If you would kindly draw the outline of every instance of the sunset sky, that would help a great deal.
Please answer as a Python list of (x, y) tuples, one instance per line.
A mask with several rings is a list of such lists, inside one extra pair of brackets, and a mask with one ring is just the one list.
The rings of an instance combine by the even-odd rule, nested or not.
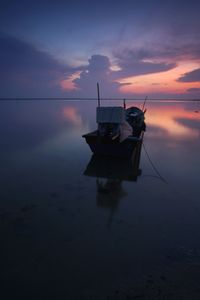
[(2, 0), (0, 6), (0, 97), (96, 97), (96, 81), (100, 83), (102, 97), (114, 97), (141, 98), (147, 95), (151, 98), (163, 98), (178, 99), (183, 98), (196, 99), (200, 97), (200, 1), (194, 0), (179, 1), (143, 0), (139, 1), (131, 0), (117, 1), (111, 0), (91, 1), (85, 0), (69, 1), (54, 1), (50, 0), (40, 1)]

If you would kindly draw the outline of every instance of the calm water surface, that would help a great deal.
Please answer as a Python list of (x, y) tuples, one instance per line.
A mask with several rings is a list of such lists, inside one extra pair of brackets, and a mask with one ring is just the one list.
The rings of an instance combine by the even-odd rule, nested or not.
[(92, 154), (82, 135), (96, 128), (95, 113), (96, 103), (91, 102), (39, 101), (0, 101), (0, 134), (1, 138), (0, 173), (0, 265), (1, 299), (160, 299), (199, 299), (200, 271), (200, 174), (200, 115), (196, 103), (181, 102), (147, 103), (146, 121), (147, 126), (140, 158), (139, 170), (135, 170), (131, 163), (100, 161), (92, 159)]

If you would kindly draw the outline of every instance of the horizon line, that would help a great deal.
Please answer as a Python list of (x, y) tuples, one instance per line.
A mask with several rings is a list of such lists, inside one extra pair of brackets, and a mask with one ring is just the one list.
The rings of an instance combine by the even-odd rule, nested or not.
[[(42, 100), (50, 100), (54, 101), (58, 100), (73, 101), (98, 101), (98, 99), (94, 97), (50, 97), (0, 97), (0, 101), (18, 101), (23, 100), (21, 101)], [(170, 98), (150, 98), (148, 97), (147, 101), (181, 101), (185, 102), (192, 101), (200, 101), (200, 98), (194, 99), (196, 98), (180, 98), (176, 99)], [(102, 98), (99, 100), (106, 101), (124, 101), (122, 100), (129, 101), (143, 101), (146, 99), (142, 98), (116, 98), (110, 97), (112, 98)]]

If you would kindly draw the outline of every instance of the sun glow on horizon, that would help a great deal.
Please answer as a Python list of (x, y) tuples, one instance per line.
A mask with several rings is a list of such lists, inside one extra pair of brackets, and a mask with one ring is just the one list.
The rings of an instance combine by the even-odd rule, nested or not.
[[(128, 77), (119, 79), (120, 80), (114, 80), (122, 84), (119, 89), (119, 93), (124, 94), (136, 94), (140, 95), (145, 94), (161, 94), (165, 95), (174, 94), (187, 94), (187, 90), (194, 88), (200, 89), (200, 82), (179, 82), (178, 80), (182, 75), (195, 69), (199, 68), (199, 62), (191, 61), (182, 61), (175, 68), (168, 71)], [(61, 79), (60, 84), (61, 88), (66, 91), (75, 91), (79, 90), (74, 81), (75, 79), (80, 78), (81, 71), (75, 71), (71, 76), (66, 79)], [(119, 71), (119, 69), (116, 65), (112, 65), (111, 72)]]
[(131, 84), (122, 86), (119, 90), (123, 93), (131, 94), (135, 93), (137, 94), (150, 93), (176, 93), (174, 94), (184, 93), (191, 88), (200, 88), (200, 82), (179, 82), (176, 80), (185, 73), (189, 72), (199, 67), (199, 64), (195, 62), (184, 62), (179, 65), (175, 68), (171, 70), (164, 72), (136, 76), (130, 77), (120, 80), (120, 83), (124, 83), (128, 82)]

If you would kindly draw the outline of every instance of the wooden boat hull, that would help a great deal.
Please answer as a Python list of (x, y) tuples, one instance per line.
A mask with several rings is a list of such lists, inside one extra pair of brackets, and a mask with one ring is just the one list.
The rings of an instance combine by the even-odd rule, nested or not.
[(90, 133), (83, 135), (91, 150), (95, 155), (107, 156), (116, 157), (122, 157), (126, 158), (131, 157), (136, 146), (142, 142), (143, 136), (143, 130), (139, 136), (130, 136), (127, 138), (122, 142), (121, 143), (118, 139), (112, 140), (107, 140), (103, 139), (98, 135), (97, 131), (95, 131)]
[(85, 171), (84, 170), (84, 175), (92, 177), (100, 178), (104, 178), (106, 179), (116, 181), (114, 180), (121, 181), (137, 181), (138, 176), (140, 176), (142, 172), (142, 171), (139, 167), (140, 163), (141, 149), (142, 144), (140, 141), (137, 146), (134, 149), (131, 158), (122, 158), (106, 156), (101, 156), (95, 155), (93, 154), (89, 162)]

